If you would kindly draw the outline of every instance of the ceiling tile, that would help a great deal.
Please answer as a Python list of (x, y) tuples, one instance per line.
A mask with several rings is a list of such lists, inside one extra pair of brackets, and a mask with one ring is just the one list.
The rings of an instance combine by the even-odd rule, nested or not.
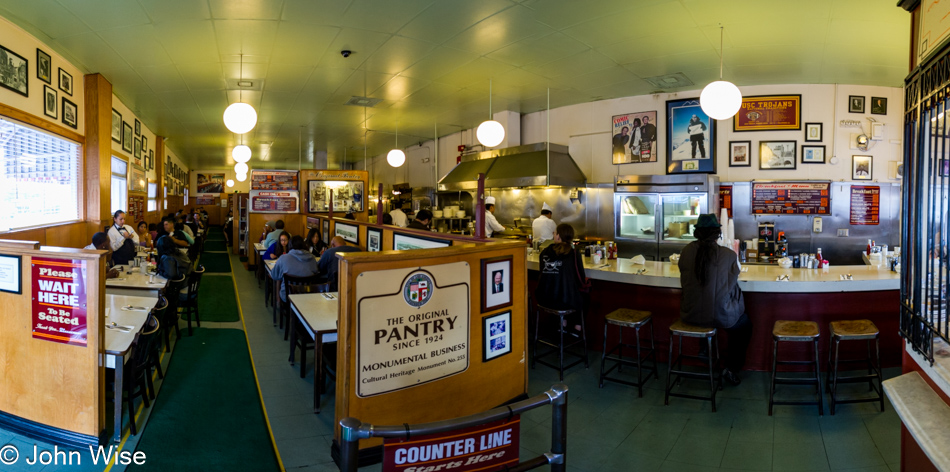
[(128, 63), (94, 32), (89, 32), (57, 39), (56, 47), (66, 50), (92, 72), (98, 72), (128, 67)]
[(203, 1), (187, 0), (139, 0), (139, 3), (149, 16), (153, 23), (161, 23), (171, 21), (191, 21), (201, 19), (206, 20), (211, 18), (211, 12), (207, 2)]
[(226, 92), (221, 90), (204, 90), (202, 91), (191, 91), (190, 94), (198, 107), (202, 110), (214, 110), (219, 111), (223, 114), (224, 109), (229, 105), (228, 96)]
[(284, 5), (281, 19), (287, 21), (297, 21), (325, 25), (339, 25), (342, 18), (352, 0), (284, 0)]
[(589, 50), (569, 56), (544, 64), (532, 64), (524, 67), (525, 70), (550, 78), (556, 78), (570, 75), (585, 71), (597, 70), (602, 69), (616, 65), (615, 62), (601, 53), (594, 50)]
[(109, 29), (119, 27), (149, 24), (150, 20), (138, 2), (126, 1), (92, 2), (85, 0), (57, 0), (61, 5), (69, 10), (94, 31)]
[(562, 33), (556, 32), (549, 34), (540, 34), (514, 43), (490, 53), (487, 57), (520, 67), (537, 62), (541, 64), (553, 61), (563, 57), (589, 50), (588, 46)]
[(286, 92), (292, 92), (296, 95), (305, 85), (314, 69), (313, 66), (285, 64), (271, 64), (267, 73), (268, 78), (264, 85), (265, 91)]
[(220, 58), (213, 22), (209, 20), (201, 20), (199, 21), (173, 21), (161, 23), (155, 26), (158, 41), (162, 43), (166, 52), (172, 57), (175, 62), (218, 62)]
[(439, 47), (400, 74), (401, 75), (429, 80), (434, 80), (465, 64), (475, 60), (478, 56), (472, 53), (443, 47)]
[(613, 67), (591, 72), (576, 76), (563, 79), (565, 83), (578, 90), (586, 91), (612, 84), (631, 81), (639, 78), (631, 72), (620, 66)]
[[(698, 51), (694, 52), (654, 57), (624, 65), (625, 68), (642, 78), (652, 77), (680, 72), (687, 69), (718, 67), (719, 63), (719, 57), (709, 51)], [(735, 51), (726, 51), (729, 58), (728, 64), (738, 63), (738, 59), (733, 56)]]
[(113, 90), (115, 94), (121, 97), (124, 93), (130, 95), (134, 93), (138, 93), (148, 87), (143, 78), (134, 70), (128, 66), (117, 68), (99, 71), (109, 82), (113, 84)]
[(283, 0), (208, 0), (213, 18), (217, 19), (240, 20), (276, 20), (280, 19), (283, 6)]
[(431, 82), (426, 80), (402, 76), (396, 76), (374, 91), (371, 95), (376, 98), (381, 98), (385, 101), (380, 104), (396, 102), (428, 86)]
[[(676, 36), (668, 34), (671, 28), (675, 28), (677, 33), (694, 30), (696, 23), (693, 18), (683, 7), (680, 2), (665, 2), (634, 8), (628, 4), (629, 9), (616, 11), (607, 16), (576, 25), (562, 30), (566, 34), (592, 47), (600, 47), (622, 41), (626, 39), (655, 34), (664, 34), (668, 37)], [(662, 21), (650, 21), (650, 18), (665, 19)]]
[(155, 92), (172, 91), (183, 91), (187, 90), (187, 86), (175, 67), (166, 65), (159, 66), (142, 66), (135, 69), (142, 77), (146, 82), (151, 90)]
[(439, 77), (436, 81), (462, 87), (475, 83), (486, 84), (493, 77), (515, 68), (511, 65), (483, 57), (481, 57)]
[(717, 52), (708, 42), (704, 34), (698, 29), (688, 29), (673, 35), (666, 34), (637, 38), (600, 47), (596, 49), (619, 64), (626, 64), (641, 61), (649, 58), (687, 52), (707, 51), (718, 56)]
[(399, 30), (408, 22), (425, 10), (435, 0), (401, 0), (397, 1), (363, 0), (354, 0), (349, 6), (340, 22), (343, 26), (385, 33), (394, 33)]
[(503, 10), (514, 7), (514, 3), (508, 0), (483, 0), (470, 2), (446, 1), (435, 2), (428, 8), (406, 24), (403, 28), (398, 31), (398, 35), (429, 41), (438, 44), (467, 29), (473, 25)]
[[(322, 26), (317, 26), (307, 23), (296, 21), (280, 21), (278, 28), (271, 62), (312, 66), (317, 64), (333, 41), (339, 34), (341, 29), (336, 27)], [(306, 48), (301, 48), (301, 45), (306, 45)]]
[[(526, 0), (519, 3), (524, 6), (533, 10), (535, 19), (557, 29), (561, 29), (584, 22), (617, 14), (616, 12), (631, 8), (631, 2), (627, 0), (598, 0), (595, 6), (589, 3), (575, 0)], [(644, 0), (638, 0), (636, 4), (638, 8), (649, 3)], [(629, 20), (626, 25), (633, 24)]]
[(218, 50), (221, 55), (250, 55), (269, 56), (273, 51), (274, 43), (279, 22), (275, 21), (249, 20), (214, 20), (214, 26), (217, 42)]
[(161, 92), (156, 94), (158, 98), (167, 108), (176, 110), (189, 109), (196, 115), (199, 111), (198, 107), (190, 93), (178, 91), (171, 92)]
[(189, 90), (222, 90), (227, 87), (222, 68), (220, 63), (215, 62), (211, 63), (195, 63), (191, 62), (183, 63), (179, 62), (177, 65), (178, 70), (186, 84)]
[(25, 22), (42, 34), (53, 39), (80, 34), (91, 31), (77, 16), (53, 0), (0, 0), (0, 12), (4, 17), (12, 20), (16, 18), (20, 19), (16, 23), (21, 24)]
[(532, 36), (552, 33), (554, 30), (532, 18), (529, 11), (521, 6), (504, 10), (476, 24), (445, 42), (445, 46), (472, 52), (480, 55), (484, 55)]
[(359, 67), (370, 71), (391, 74), (396, 74), (401, 72), (417, 62), (436, 48), (434, 44), (405, 37), (393, 36), (381, 46)]
[(164, 65), (172, 63), (171, 57), (166, 52), (163, 46), (159, 41), (157, 32), (152, 25), (141, 25), (133, 27), (114, 28), (99, 32), (100, 36), (121, 56), (133, 67), (145, 66)]

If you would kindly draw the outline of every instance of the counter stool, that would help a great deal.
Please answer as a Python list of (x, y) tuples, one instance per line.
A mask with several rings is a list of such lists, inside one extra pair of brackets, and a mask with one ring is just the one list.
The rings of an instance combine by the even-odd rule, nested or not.
[[(563, 382), (563, 373), (565, 369), (572, 367), (583, 361), (586, 369), (589, 365), (586, 341), (586, 330), (583, 316), (581, 316), (580, 323), (581, 328), (580, 339), (565, 344), (565, 336), (577, 336), (566, 331), (565, 321), (568, 315), (574, 314), (576, 311), (572, 309), (562, 310), (549, 309), (538, 304), (536, 311), (535, 333), (533, 345), (533, 354), (531, 368), (537, 363), (557, 369), (559, 373), (559, 379)], [(539, 339), (539, 333), (540, 317), (542, 313), (557, 319), (558, 339), (554, 340)], [(545, 361), (540, 359), (554, 353), (558, 353), (558, 361), (557, 365)], [(564, 350), (577, 344), (583, 344), (583, 355)], [(567, 365), (564, 364), (564, 354), (579, 357), (575, 361)], [(551, 347), (551, 349), (539, 355), (537, 347), (539, 343)]]
[[(652, 314), (648, 311), (644, 311), (620, 308), (605, 316), (604, 345), (600, 374), (599, 387), (603, 388), (605, 380), (637, 387), (639, 397), (643, 396), (642, 384), (653, 376), (658, 378), (652, 319)], [(637, 381), (633, 382), (613, 377), (606, 376), (615, 369), (620, 373), (624, 365), (637, 367)], [(648, 323), (650, 327), (650, 346), (646, 351), (646, 355), (641, 355), (641, 346), (640, 329)], [(618, 327), (619, 340), (617, 345), (608, 351), (607, 346), (607, 339), (608, 329), (611, 324)], [(636, 345), (623, 343), (623, 328), (634, 328)], [(636, 350), (636, 360), (623, 357), (622, 351), (624, 347)], [(645, 380), (642, 376), (642, 368), (643, 362), (649, 360), (652, 356), (652, 366), (648, 366), (648, 374)], [(604, 370), (608, 360), (616, 363), (608, 369)], [(612, 355), (616, 351), (616, 356)]]
[[(836, 404), (871, 402), (879, 402), (881, 411), (884, 412), (884, 399), (882, 387), (882, 377), (880, 360), (879, 331), (875, 324), (869, 320), (844, 320), (830, 322), (831, 339), (829, 349), (829, 377), (826, 381), (826, 387), (830, 392), (831, 396), (830, 409), (831, 415), (835, 415), (835, 408)], [(868, 381), (869, 391), (877, 392), (877, 397), (871, 398), (840, 400), (837, 397), (837, 387), (839, 383), (851, 383)], [(867, 357), (863, 359), (857, 359), (839, 360), (840, 348), (840, 341), (853, 341), (856, 340), (867, 340)], [(867, 366), (867, 375), (839, 376), (838, 371), (839, 363), (855, 363), (858, 362), (865, 362)], [(871, 339), (875, 342), (876, 353), (873, 361), (871, 355)], [(878, 385), (873, 385), (876, 378)]]
[[(819, 333), (819, 327), (817, 323), (810, 321), (793, 321), (777, 320), (773, 326), (773, 360), (771, 372), (771, 381), (768, 410), (769, 416), (772, 416), (773, 405), (818, 405), (819, 416), (823, 416), (823, 393), (820, 378), (820, 369), (818, 349)], [(817, 388), (817, 401), (774, 401), (776, 384), (809, 385), (814, 384)], [(787, 342), (812, 342), (814, 349), (814, 361), (809, 361), (794, 360), (784, 361), (778, 361), (778, 346), (780, 341)], [(777, 365), (807, 365), (814, 364), (814, 378), (806, 378), (777, 377)]]
[[(715, 373), (719, 363), (718, 341), (716, 336), (717, 328), (698, 327), (684, 322), (680, 319), (670, 326), (670, 338), (668, 375), (665, 393), (665, 405), (669, 405), (669, 397), (675, 397), (705, 400), (710, 400), (712, 404), (712, 412), (716, 412), (716, 398), (717, 391), (722, 389), (721, 377)], [(672, 388), (680, 379), (685, 378), (708, 379), (710, 384), (710, 396), (702, 396), (680, 393), (673, 393)], [(684, 337), (691, 338), (705, 338), (707, 345), (708, 352), (707, 356), (693, 355), (683, 355), (682, 342)], [(708, 367), (708, 373), (683, 370), (682, 364), (683, 358), (707, 361)], [(679, 353), (674, 360), (673, 353), (673, 345), (678, 337)]]

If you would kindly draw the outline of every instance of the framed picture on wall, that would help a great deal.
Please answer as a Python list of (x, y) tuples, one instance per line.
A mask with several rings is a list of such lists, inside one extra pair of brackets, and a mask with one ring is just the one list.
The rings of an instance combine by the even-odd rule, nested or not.
[(354, 244), (359, 244), (359, 228), (357, 225), (353, 225), (337, 222), (334, 224), (334, 236), (340, 236), (345, 240)]
[(128, 123), (123, 121), (122, 128), (122, 150), (128, 153), (133, 153), (133, 136), (132, 127)]
[(5, 58), (4, 73), (0, 73), (0, 86), (6, 88), (22, 95), (28, 97), (28, 61), (21, 56), (3, 46), (0, 46), (0, 57)]
[(112, 140), (118, 143), (122, 144), (122, 116), (119, 112), (112, 108), (112, 117), (111, 136)]
[(872, 174), (873, 170), (873, 157), (868, 155), (852, 155), (852, 180), (872, 180), (873, 178)]
[(512, 351), (511, 342), (511, 310), (498, 314), (483, 317), (483, 362), (505, 355)]
[(140, 160), (141, 160), (142, 156), (142, 142), (141, 138), (135, 138), (134, 141), (134, 150), (133, 155), (135, 159)]
[(506, 307), (512, 305), (511, 286), (510, 287), (511, 278), (512, 256), (499, 258), (487, 259), (481, 260), (481, 281), (482, 285), (481, 296), (481, 311), (484, 312)]
[(760, 169), (765, 170), (774, 170), (778, 169), (787, 170), (797, 169), (797, 141), (761, 141), (759, 151)]
[(850, 113), (865, 113), (865, 96), (849, 96), (848, 108)]
[(58, 117), (57, 109), (58, 99), (57, 91), (48, 85), (44, 85), (44, 114), (49, 117), (55, 119)]
[(805, 135), (804, 142), (822, 142), (823, 127), (823, 123), (805, 123)]
[(612, 116), (612, 164), (620, 164), (650, 162), (656, 162), (656, 111), (648, 111)]
[(451, 241), (447, 240), (443, 240), (418, 236), (413, 235), (413, 236), (397, 233), (393, 233), (393, 250), (405, 250), (426, 249), (447, 247), (451, 246)]
[(688, 99), (668, 100), (666, 104), (667, 128), (667, 174), (692, 173), (716, 173), (716, 121), (707, 116), (702, 109), (698, 98)]
[(751, 141), (730, 141), (730, 159), (729, 163), (730, 167), (751, 167)]
[(330, 220), (327, 219), (323, 220), (323, 222), (322, 235), (325, 242), (329, 243), (330, 239), (329, 238), (329, 221)]
[(65, 97), (62, 97), (62, 114), (61, 119), (62, 123), (75, 129), (78, 127), (78, 110), (76, 105)]
[(147, 154), (148, 146), (148, 142), (147, 138), (143, 133), (141, 140), (142, 140), (142, 144), (143, 156)]
[(45, 52), (38, 48), (36, 49), (37, 58), (37, 69), (36, 73), (38, 78), (47, 84), (51, 84), (52, 73), (51, 70), (51, 56)]
[(0, 279), (0, 291), (18, 294), (22, 294), (22, 282), (21, 278), (22, 264), (22, 258), (18, 255), (0, 255), (0, 274), (4, 275)]
[(134, 123), (134, 132), (136, 136), (141, 136), (141, 124), (139, 120), (135, 118)]
[(149, 150), (149, 154), (147, 162), (148, 162), (148, 166), (147, 169), (149, 170), (154, 169), (154, 152), (153, 150)]
[(71, 96), (73, 95), (73, 80), (72, 76), (61, 68), (59, 68), (59, 89)]
[(881, 97), (871, 97), (871, 107), (870, 112), (871, 114), (886, 115), (887, 113), (887, 98)]
[(375, 228), (367, 228), (367, 250), (370, 252), (380, 252), (382, 244), (382, 230)]
[(826, 147), (823, 145), (802, 145), (801, 162), (804, 164), (821, 164), (825, 163), (825, 153)]

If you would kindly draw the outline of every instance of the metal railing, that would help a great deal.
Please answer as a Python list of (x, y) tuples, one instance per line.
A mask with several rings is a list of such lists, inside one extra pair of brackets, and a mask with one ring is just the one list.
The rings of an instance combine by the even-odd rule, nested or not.
[(510, 472), (526, 471), (550, 464), (552, 472), (566, 472), (567, 400), (568, 387), (563, 384), (557, 384), (541, 394), (512, 404), (469, 416), (436, 422), (413, 425), (403, 424), (399, 425), (383, 426), (362, 423), (357, 419), (349, 417), (340, 420), (341, 431), (340, 468), (341, 472), (356, 472), (358, 467), (359, 440), (371, 438), (402, 438), (407, 439), (413, 436), (436, 434), (480, 425), (500, 420), (508, 419), (513, 416), (548, 404), (552, 404), (552, 443), (550, 451), (506, 469)]

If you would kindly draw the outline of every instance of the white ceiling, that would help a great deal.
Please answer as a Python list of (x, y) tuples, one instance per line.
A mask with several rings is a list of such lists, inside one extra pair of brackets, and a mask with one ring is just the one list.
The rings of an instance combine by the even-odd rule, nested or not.
[[(223, 126), (222, 111), (241, 96), (236, 83), (241, 77), (241, 54), (244, 79), (254, 81), (254, 90), (243, 91), (243, 99), (259, 111), (259, 125), (244, 138), (254, 151), (251, 168), (295, 167), (302, 150), (327, 150), (334, 162), (346, 155), (351, 159), (380, 154), (392, 147), (396, 126), (407, 143), (431, 138), (437, 125), (440, 136), (475, 126), (488, 116), (489, 78), (493, 84), (493, 109), (526, 113), (544, 109), (549, 87), (552, 107), (618, 97), (646, 94), (656, 91), (644, 78), (682, 71), (694, 84), (693, 90), (719, 77), (719, 24), (725, 27), (725, 78), (741, 86), (783, 83), (835, 83), (900, 86), (908, 71), (910, 15), (887, 0), (69, 0), (0, 0), (0, 13), (38, 37), (87, 72), (100, 72), (113, 83), (115, 93), (193, 169), (230, 168), (229, 149), (240, 141)], [(373, 109), (343, 105), (353, 95), (384, 99)], [(354, 51), (348, 59), (341, 56), (342, 49)]]

